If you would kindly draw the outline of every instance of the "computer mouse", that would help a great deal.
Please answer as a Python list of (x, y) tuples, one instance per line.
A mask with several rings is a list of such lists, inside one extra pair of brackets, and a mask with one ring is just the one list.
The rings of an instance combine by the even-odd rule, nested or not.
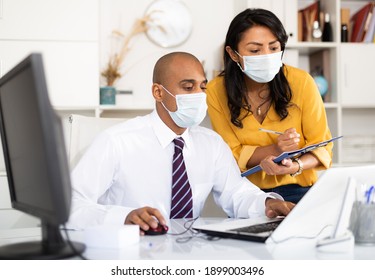
[(167, 227), (169, 226), (158, 224), (159, 225), (155, 228), (151, 228), (150, 226), (149, 230), (145, 231), (145, 235), (159, 235), (166, 234), (169, 228)]

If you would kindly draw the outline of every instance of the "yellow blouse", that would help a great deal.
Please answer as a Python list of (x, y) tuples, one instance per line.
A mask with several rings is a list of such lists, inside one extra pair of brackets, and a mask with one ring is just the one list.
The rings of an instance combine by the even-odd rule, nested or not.
[[(239, 128), (232, 124), (230, 120), (230, 112), (228, 106), (226, 91), (224, 84), (224, 77), (220, 76), (215, 78), (207, 84), (207, 94), (208, 112), (214, 130), (220, 134), (230, 147), (234, 156), (241, 170), (245, 172), (247, 163), (257, 147), (270, 145), (276, 143), (277, 135), (272, 134), (259, 131), (259, 127), (283, 132), (282, 131), (294, 127), (300, 135), (300, 148), (308, 145), (317, 143), (331, 138), (331, 133), (328, 126), (324, 105), (316, 85), (312, 77), (306, 72), (300, 69), (289, 66), (285, 66), (284, 71), (292, 92), (291, 107), (288, 108), (288, 115), (285, 119), (281, 121), (272, 105), (261, 125), (251, 114), (242, 120), (243, 128)], [(316, 182), (317, 178), (317, 169), (304, 170), (302, 174), (294, 177), (287, 175), (268, 175), (262, 171), (251, 175), (247, 178), (256, 185), (263, 189), (267, 189), (288, 184), (298, 184), (302, 186), (310, 186)], [(333, 144), (331, 143), (325, 147), (317, 149), (311, 152), (319, 159), (323, 166), (319, 169), (328, 169), (331, 165)], [(241, 111), (241, 115), (246, 112)]]

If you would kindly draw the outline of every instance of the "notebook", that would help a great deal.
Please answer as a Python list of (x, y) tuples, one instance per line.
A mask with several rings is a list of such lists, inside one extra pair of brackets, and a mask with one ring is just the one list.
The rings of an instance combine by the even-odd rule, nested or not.
[[(332, 235), (344, 200), (349, 177), (353, 177), (359, 184), (365, 183), (370, 184), (374, 184), (375, 165), (370, 165), (366, 166), (344, 167), (331, 168), (325, 171), (314, 185), (287, 216), (283, 220), (282, 218), (270, 219), (264, 217), (249, 219), (230, 219), (226, 221), (218, 223), (202, 225), (194, 225), (193, 229), (212, 236), (239, 239), (274, 244), (283, 242), (293, 238), (324, 238)], [(238, 229), (248, 226), (263, 224), (276, 221), (280, 223), (275, 229), (259, 233), (250, 233)]]
[[(273, 160), (276, 163), (280, 163), (283, 159), (290, 158), (294, 158), (299, 157), (306, 153), (321, 147), (323, 147), (330, 143), (343, 137), (344, 136), (337, 136), (325, 141), (307, 146), (303, 148), (297, 150), (286, 152), (284, 152), (277, 157)], [(260, 164), (255, 166), (245, 171), (240, 175), (243, 177), (245, 177), (257, 172), (261, 170)]]

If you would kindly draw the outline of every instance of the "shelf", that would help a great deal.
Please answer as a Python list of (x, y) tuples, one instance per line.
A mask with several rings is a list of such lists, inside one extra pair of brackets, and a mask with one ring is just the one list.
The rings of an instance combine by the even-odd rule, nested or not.
[(53, 108), (57, 111), (62, 111), (60, 112), (69, 111), (95, 111), (97, 107), (95, 106), (70, 106), (64, 107), (60, 106), (56, 106)]
[(340, 107), (338, 103), (328, 102), (324, 102), (324, 105), (326, 109), (338, 109)]
[(365, 109), (373, 109), (375, 114), (375, 106), (373, 105), (367, 105), (363, 104), (365, 105), (341, 105), (342, 109), (347, 110), (349, 110), (354, 109), (352, 110), (360, 109), (358, 110)]
[(125, 107), (114, 105), (101, 105), (98, 107), (100, 110), (117, 111), (151, 111), (154, 109), (152, 108), (131, 108)]
[(76, 113), (84, 115), (93, 115), (97, 117), (119, 117), (123, 116), (130, 117), (134, 117), (149, 114), (154, 108), (129, 108), (123, 107), (116, 105), (100, 105), (98, 106), (80, 106), (64, 107), (58, 106), (54, 107), (57, 113), (64, 116), (69, 115), (72, 113)]
[(301, 55), (306, 55), (314, 53), (321, 50), (328, 49), (334, 49), (338, 47), (339, 43), (333, 42), (298, 42), (296, 43), (291, 43), (286, 45), (287, 50), (288, 49), (297, 49)]
[(114, 105), (100, 105), (97, 109), (100, 113), (105, 112), (117, 112), (134, 113), (138, 113), (136, 112), (144, 113), (148, 113), (152, 111), (154, 109), (152, 108), (130, 108), (122, 107)]
[(107, 106), (105, 106), (102, 105), (98, 107), (98, 111), (97, 112), (98, 116), (103, 117), (125, 118), (131, 118), (139, 116), (142, 116), (151, 113), (153, 109), (147, 108), (131, 109), (122, 107), (112, 106), (105, 105)]

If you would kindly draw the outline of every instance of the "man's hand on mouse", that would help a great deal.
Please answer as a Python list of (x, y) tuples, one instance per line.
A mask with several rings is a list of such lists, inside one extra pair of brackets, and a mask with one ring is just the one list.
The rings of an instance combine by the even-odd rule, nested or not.
[(267, 217), (272, 218), (279, 216), (287, 216), (294, 207), (295, 205), (294, 203), (272, 198), (267, 198), (265, 203), (266, 209), (265, 208), (265, 213)]
[(160, 222), (161, 225), (166, 225), (166, 221), (162, 215), (157, 209), (149, 207), (142, 207), (144, 208), (139, 208), (134, 210), (129, 213), (125, 220), (125, 224), (135, 224), (139, 225), (141, 230), (139, 234), (144, 235), (146, 231), (150, 229), (151, 228), (156, 228)]

